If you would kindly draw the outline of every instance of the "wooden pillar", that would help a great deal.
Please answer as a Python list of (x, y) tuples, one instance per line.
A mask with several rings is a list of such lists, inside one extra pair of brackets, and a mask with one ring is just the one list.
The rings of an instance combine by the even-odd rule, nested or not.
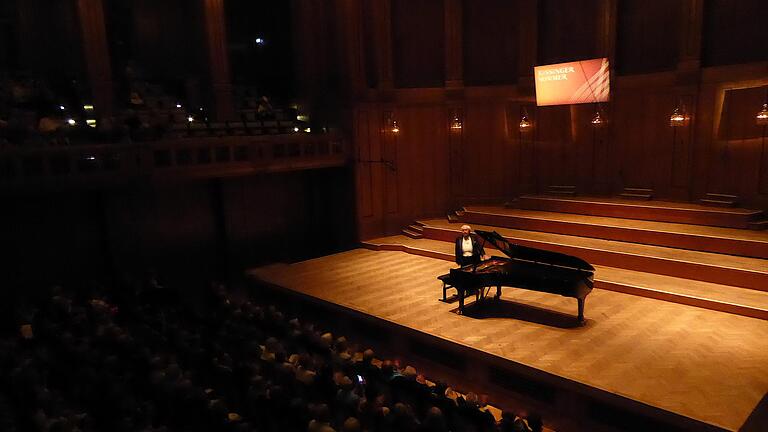
[(682, 5), (680, 28), (681, 28), (679, 46), (679, 57), (677, 68), (677, 80), (679, 85), (689, 85), (698, 83), (700, 74), (701, 58), (703, 15), (703, 0), (685, 0)]
[(618, 11), (617, 0), (601, 0), (599, 11), (600, 16), (598, 17), (599, 29), (597, 52), (600, 56), (608, 57), (611, 71), (612, 73), (615, 69), (615, 59), (617, 32), (617, 27)]
[(109, 49), (108, 49), (103, 6), (102, 0), (77, 0), (77, 7), (82, 35), (84, 53), (94, 106), (95, 110), (99, 116), (110, 116), (113, 112), (113, 85)]
[(518, 0), (518, 38), (519, 42), (518, 55), (518, 87), (521, 96), (533, 96), (534, 91), (533, 68), (537, 65), (538, 13), (538, 0)]
[(391, 0), (372, 0), (375, 20), (374, 43), (376, 55), (376, 69), (378, 89), (386, 91), (393, 89), (393, 74), (391, 20)]
[(683, 4), (681, 16), (681, 27), (683, 30), (680, 35), (679, 54), (678, 70), (697, 70), (700, 66), (702, 39), (703, 11), (703, 0), (685, 0)]
[(360, 0), (339, 0), (337, 12), (340, 19), (336, 20), (337, 26), (337, 40), (341, 47), (343, 88), (346, 97), (356, 99), (362, 96), (365, 89), (364, 64), (364, 50), (362, 40), (361, 20), (362, 16), (361, 4)]
[(221, 121), (235, 118), (232, 96), (231, 80), (226, 38), (226, 22), (224, 10), (224, 0), (203, 0), (203, 12), (208, 54), (209, 72), (213, 94), (213, 112), (216, 119)]
[(463, 9), (461, 0), (445, 0), (444, 14), (445, 40), (445, 87), (450, 89), (463, 87)]

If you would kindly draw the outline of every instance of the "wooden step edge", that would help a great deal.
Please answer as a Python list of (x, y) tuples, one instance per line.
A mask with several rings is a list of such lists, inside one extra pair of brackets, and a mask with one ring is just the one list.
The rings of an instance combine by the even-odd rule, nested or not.
[[(547, 241), (539, 239), (525, 239), (501, 234), (503, 238), (515, 244), (578, 256), (585, 256), (582, 252), (605, 255), (609, 255), (626, 258), (643, 260), (647, 262), (683, 265), (690, 269), (711, 269), (717, 277), (709, 273), (707, 278), (697, 278), (693, 277), (688, 279), (719, 284), (728, 284), (722, 280), (723, 272), (744, 276), (748, 279), (748, 283), (732, 284), (738, 287), (768, 292), (768, 286), (756, 282), (754, 278), (764, 279), (768, 277), (768, 272), (763, 272), (753, 269), (726, 266), (682, 259), (669, 258), (651, 254), (582, 246), (578, 244), (565, 243), (556, 241)], [(650, 273), (674, 277), (684, 277), (679, 274), (666, 271), (647, 272)], [(592, 259), (594, 264), (610, 267), (618, 267), (612, 263)], [(628, 266), (623, 268), (634, 271), (644, 271), (638, 267)], [(425, 232), (424, 238), (440, 241), (447, 241), (432, 237)], [(426, 227), (432, 230), (449, 231), (442, 227)], [(649, 246), (670, 249), (669, 247), (648, 245)], [(566, 235), (564, 236), (577, 238), (576, 236)], [(613, 241), (617, 243), (629, 243), (627, 242)]]
[(454, 257), (453, 254), (445, 253), (401, 244), (379, 243), (368, 241), (362, 241), (361, 244), (364, 248), (376, 251), (394, 251), (405, 252), (410, 254), (449, 261), (454, 261)]
[(731, 201), (712, 199), (701, 199), (700, 202), (701, 203), (705, 205), (719, 207), (736, 207), (736, 203), (735, 201)]
[(600, 289), (664, 301), (680, 304), (737, 315), (765, 320), (768, 320), (768, 309), (764, 309), (700, 297), (626, 284), (616, 282), (597, 279), (595, 282), (595, 287)]
[(412, 231), (419, 233), (423, 232), (423, 224), (419, 224), (415, 223), (410, 225), (406, 228), (409, 230)]
[[(610, 281), (602, 280), (598, 277), (595, 281), (595, 288), (663, 301), (733, 314), (753, 318), (768, 320), (768, 310), (710, 299), (637, 286)], [(454, 257), (450, 254), (401, 244), (377, 244), (368, 240), (360, 243), (365, 247), (372, 250), (399, 251), (411, 254), (449, 261), (453, 261)]]
[(634, 188), (628, 187), (623, 189), (624, 192), (635, 193), (640, 193), (653, 195), (653, 189), (645, 188)]
[[(464, 219), (469, 223), (476, 223), (482, 225), (525, 231), (580, 237), (678, 249), (738, 256), (750, 258), (768, 259), (768, 255), (753, 254), (743, 251), (740, 247), (736, 250), (729, 246), (727, 252), (721, 249), (704, 246), (688, 247), (676, 246), (671, 239), (668, 244), (662, 242), (669, 238), (684, 238), (700, 242), (703, 246), (713, 242), (727, 241), (755, 247), (767, 242), (755, 239), (726, 237), (725, 235), (692, 233), (668, 230), (656, 230), (644, 227), (629, 227), (581, 221), (555, 219), (550, 217), (468, 211)], [(629, 234), (648, 235), (655, 236), (656, 243), (651, 242), (622, 239), (620, 235), (612, 235), (613, 231)], [(749, 230), (761, 230), (768, 229), (768, 220), (749, 222)], [(497, 218), (494, 225), (476, 221), (476, 215), (481, 218), (487, 215)], [(587, 230), (600, 230), (604, 233), (576, 234), (567, 231), (578, 229)], [(701, 225), (666, 222), (661, 222), (679, 225), (697, 226)], [(620, 220), (620, 218), (604, 217), (603, 218)], [(604, 234), (605, 230), (609, 230), (612, 234)], [(539, 224), (533, 228), (529, 224)], [(560, 227), (570, 227), (565, 229)]]
[(420, 233), (413, 231), (412, 231), (406, 228), (400, 231), (406, 236), (415, 239), (419, 239), (423, 237), (424, 236)]
[(636, 193), (623, 193), (619, 195), (621, 198), (633, 200), (650, 200), (652, 199), (652, 195), (648, 194)]
[(721, 199), (732, 201), (734, 201), (738, 200), (738, 196), (730, 194), (709, 193), (705, 194), (708, 198)]

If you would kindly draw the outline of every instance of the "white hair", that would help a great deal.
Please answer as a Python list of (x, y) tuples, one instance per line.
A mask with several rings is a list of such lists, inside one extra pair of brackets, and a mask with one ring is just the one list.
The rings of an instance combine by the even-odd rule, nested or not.
[(468, 230), (472, 231), (472, 229), (470, 225), (465, 224), (461, 226), (460, 230), (468, 229)]

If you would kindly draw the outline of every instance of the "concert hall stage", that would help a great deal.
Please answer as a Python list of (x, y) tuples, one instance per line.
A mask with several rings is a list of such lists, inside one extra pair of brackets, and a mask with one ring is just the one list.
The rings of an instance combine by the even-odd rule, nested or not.
[(313, 302), (353, 326), (380, 328), (380, 337), (403, 347), (406, 353), (422, 357), (438, 371), (453, 371), (455, 376), (466, 376), (459, 390), (493, 394), (525, 395), (540, 403), (545, 423), (549, 412), (561, 415), (587, 416), (620, 431), (625, 426), (647, 424), (647, 430), (738, 430), (746, 422), (768, 391), (768, 324), (767, 320), (597, 288), (586, 298), (586, 326), (576, 325), (576, 299), (520, 289), (504, 288), (501, 302), (481, 308), (473, 308), (464, 316), (456, 314), (457, 304), (437, 301), (443, 294), (437, 276), (448, 272), (452, 264), (444, 259), (446, 241), (397, 238), (380, 239), (379, 244), (419, 242), (420, 254), (397, 251), (358, 249), (288, 265), (284, 264), (261, 267), (247, 271), (251, 277), (303, 301)]

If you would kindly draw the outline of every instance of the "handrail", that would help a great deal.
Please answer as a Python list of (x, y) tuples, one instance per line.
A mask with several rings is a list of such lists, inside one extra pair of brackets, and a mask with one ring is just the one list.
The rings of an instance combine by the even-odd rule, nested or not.
[(137, 177), (150, 177), (167, 175), (182, 176), (208, 176), (246, 174), (250, 173), (307, 169), (330, 166), (340, 166), (346, 164), (350, 154), (346, 141), (339, 133), (330, 132), (322, 134), (309, 134), (301, 133), (280, 135), (252, 136), (193, 137), (144, 142), (25, 148), (15, 147), (0, 150), (0, 186), (55, 183), (108, 177), (119, 181)]

